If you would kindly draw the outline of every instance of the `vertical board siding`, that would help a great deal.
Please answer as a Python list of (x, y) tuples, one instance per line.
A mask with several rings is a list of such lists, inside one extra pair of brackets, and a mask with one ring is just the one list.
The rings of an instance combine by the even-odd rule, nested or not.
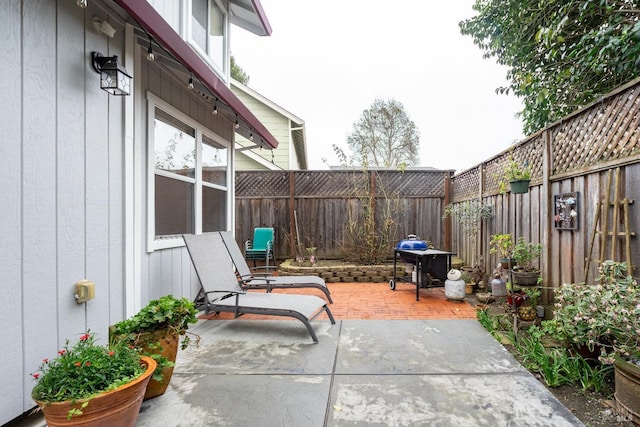
[[(56, 209), (57, 202), (56, 173), (56, 86), (51, 84), (51, 69), (42, 66), (42, 58), (49, 58), (56, 49), (56, 8), (53, 2), (24, 2), (22, 19), (23, 37), (22, 66), (22, 90), (23, 94), (22, 140), (23, 160), (21, 173), (11, 180), (22, 178), (22, 222), (22, 232), (21, 241), (13, 243), (23, 247), (23, 272), (22, 281), (24, 302), (22, 316), (24, 333), (22, 349), (27, 371), (34, 370), (43, 357), (53, 357), (60, 343), (58, 307), (63, 297), (62, 285), (57, 278)], [(32, 382), (25, 375), (13, 390), (20, 390), (23, 398), (21, 411), (27, 409)]]
[(3, 343), (3, 350), (0, 354), (0, 364), (4, 367), (2, 377), (4, 385), (0, 387), (0, 425), (23, 412), (24, 391), (21, 385), (25, 382), (24, 343), (22, 320), (24, 313), (23, 302), (24, 289), (21, 285), (23, 277), (22, 229), (19, 225), (23, 215), (22, 196), (23, 185), (21, 181), (23, 151), (22, 140), (23, 130), (17, 124), (21, 122), (23, 108), (21, 96), (23, 69), (20, 49), (7, 48), (4, 46), (20, 46), (22, 29), (21, 2), (17, 0), (3, 2), (3, 13), (0, 13), (0, 71), (7, 80), (3, 88), (3, 97), (11, 102), (3, 102), (0, 106), (0, 127), (4, 135), (0, 147), (0, 176), (3, 200), (0, 204), (0, 232), (2, 236), (0, 247), (2, 271), (2, 280), (0, 286), (5, 303), (0, 311), (0, 337)]

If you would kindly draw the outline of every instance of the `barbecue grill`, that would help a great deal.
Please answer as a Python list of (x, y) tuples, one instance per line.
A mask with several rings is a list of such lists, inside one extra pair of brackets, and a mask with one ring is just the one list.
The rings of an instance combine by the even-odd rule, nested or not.
[[(416, 300), (419, 301), (419, 292), (420, 288), (427, 288), (443, 286), (451, 266), (451, 258), (454, 253), (442, 251), (434, 249), (429, 249), (426, 241), (420, 239), (415, 235), (409, 235), (407, 239), (401, 240), (396, 246), (394, 250), (394, 277), (389, 282), (389, 286), (391, 290), (395, 290), (396, 285), (399, 281), (411, 283), (416, 285)], [(397, 277), (397, 273), (396, 266), (399, 258), (405, 263), (404, 275), (401, 277)]]

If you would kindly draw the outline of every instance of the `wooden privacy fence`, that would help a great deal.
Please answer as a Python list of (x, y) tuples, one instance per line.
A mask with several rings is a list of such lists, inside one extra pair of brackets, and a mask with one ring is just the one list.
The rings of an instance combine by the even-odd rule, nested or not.
[[(640, 263), (640, 253), (635, 235), (640, 229), (637, 201), (640, 195), (640, 78), (622, 87), (587, 107), (553, 124), (473, 168), (452, 177), (452, 202), (456, 204), (476, 197), (494, 208), (494, 218), (484, 221), (475, 247), (471, 247), (471, 240), (461, 232), (459, 224), (452, 220), (452, 247), (469, 265), (476, 256), (482, 255), (488, 272), (498, 263), (495, 255), (489, 255), (489, 240), (492, 234), (509, 233), (543, 245), (543, 252), (539, 261), (545, 286), (553, 289), (564, 283), (572, 283), (595, 278), (597, 262), (588, 264), (587, 275), (584, 268), (586, 259), (614, 259), (618, 261), (631, 261), (636, 277)], [(521, 164), (527, 163), (531, 169), (532, 175), (529, 192), (524, 194), (500, 193), (499, 182), (503, 170), (511, 156)], [(562, 228), (563, 222), (556, 222), (562, 210), (561, 195), (576, 196), (575, 220), (570, 227)]]
[(383, 171), (379, 170), (363, 171), (357, 170), (332, 170), (328, 171), (245, 171), (236, 173), (236, 238), (239, 244), (250, 238), (255, 227), (272, 227), (276, 230), (275, 253), (278, 259), (295, 257), (293, 237), (299, 235), (301, 247), (316, 247), (319, 258), (343, 258), (342, 245), (345, 238), (344, 227), (349, 218), (362, 214), (362, 202), (370, 194), (375, 202), (376, 222), (380, 222), (383, 217), (383, 209), (388, 201), (397, 207), (392, 218), (396, 226), (395, 240), (399, 240), (408, 234), (412, 233), (432, 242), (436, 247), (442, 248), (446, 246), (442, 217), (449, 181), (452, 171), (434, 170)]

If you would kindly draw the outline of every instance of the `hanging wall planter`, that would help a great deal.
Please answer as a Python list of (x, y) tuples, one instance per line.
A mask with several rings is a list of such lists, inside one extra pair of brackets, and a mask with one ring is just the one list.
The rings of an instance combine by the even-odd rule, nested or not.
[(514, 194), (523, 194), (528, 192), (530, 180), (520, 180), (516, 181), (510, 181), (510, 185), (511, 191)]

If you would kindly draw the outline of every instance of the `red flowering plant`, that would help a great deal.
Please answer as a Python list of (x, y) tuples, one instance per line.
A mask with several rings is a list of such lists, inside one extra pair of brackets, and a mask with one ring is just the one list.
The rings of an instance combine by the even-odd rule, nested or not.
[[(141, 375), (145, 370), (140, 361), (140, 356), (137, 351), (123, 344), (114, 344), (110, 346), (98, 345), (95, 341), (95, 336), (88, 332), (81, 336), (75, 345), (69, 347), (69, 339), (54, 360), (44, 359), (38, 371), (30, 375), (38, 382), (32, 392), (32, 398), (42, 404), (67, 401), (77, 401), (83, 399), (89, 399), (103, 392), (111, 390), (129, 382)], [(69, 416), (82, 413), (78, 410), (71, 410)]]

